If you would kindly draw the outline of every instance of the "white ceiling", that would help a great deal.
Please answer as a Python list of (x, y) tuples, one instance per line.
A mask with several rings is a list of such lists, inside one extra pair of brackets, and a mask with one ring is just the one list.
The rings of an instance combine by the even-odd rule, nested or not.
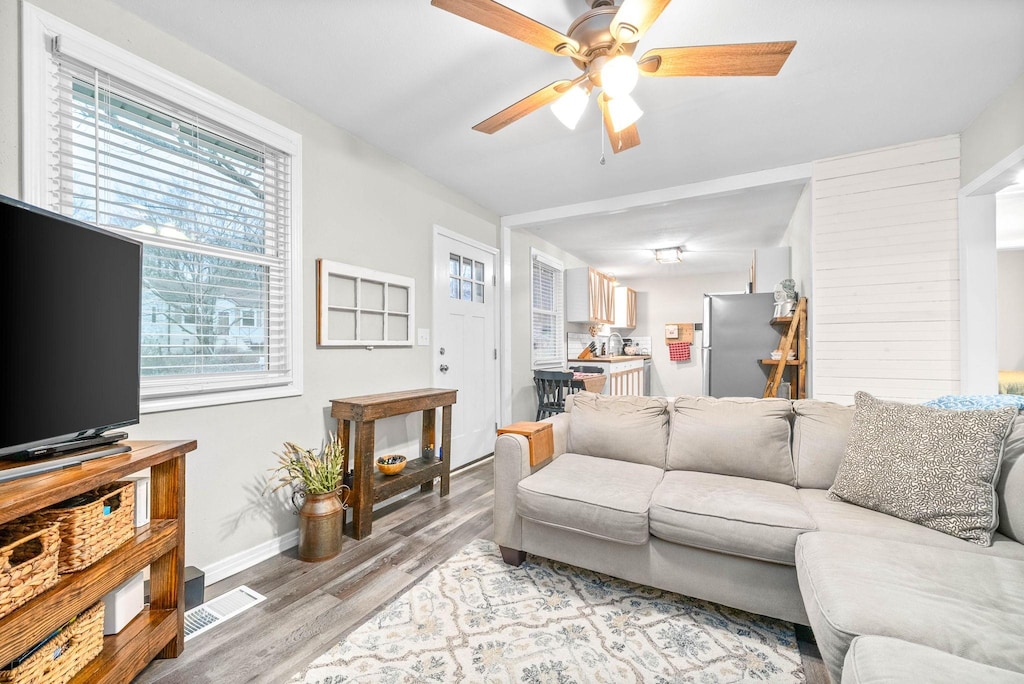
[[(633, 96), (646, 113), (638, 125), (643, 145), (600, 162), (604, 137), (594, 102), (575, 132), (567, 131), (548, 111), (538, 111), (490, 137), (470, 127), (548, 83), (579, 74), (572, 63), (435, 8), (425, 0), (113, 0), (147, 20), (495, 212), (504, 216), (805, 163), (830, 156), (959, 132), (1024, 70), (1024, 3), (1019, 0), (675, 0), (641, 41), (640, 48), (796, 39), (798, 44), (777, 78), (643, 78)], [(668, 208), (633, 211), (592, 221), (574, 219), (537, 230), (560, 247), (598, 240), (610, 255), (624, 246), (617, 236), (631, 230), (654, 242), (671, 225), (688, 227), (679, 241), (695, 248), (747, 250), (762, 243), (777, 244), (800, 190), (781, 185), (756, 196), (684, 200)], [(589, 5), (583, 0), (504, 0), (508, 6), (562, 31)], [(624, 252), (621, 260), (600, 261), (604, 268), (625, 272), (639, 257)]]

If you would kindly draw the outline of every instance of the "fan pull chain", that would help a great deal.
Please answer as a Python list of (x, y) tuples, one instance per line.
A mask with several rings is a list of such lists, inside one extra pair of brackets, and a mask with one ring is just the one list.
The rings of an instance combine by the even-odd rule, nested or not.
[(606, 164), (606, 160), (604, 150), (604, 143), (605, 139), (604, 132), (604, 126), (598, 128), (599, 132), (599, 136), (601, 143), (601, 154), (599, 162), (602, 166)]

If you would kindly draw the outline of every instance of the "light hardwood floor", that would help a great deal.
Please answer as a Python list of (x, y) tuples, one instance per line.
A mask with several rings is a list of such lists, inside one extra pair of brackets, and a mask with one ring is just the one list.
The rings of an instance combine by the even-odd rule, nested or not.
[[(489, 460), (453, 474), (450, 495), (442, 499), (435, 493), (418, 493), (374, 513), (373, 535), (358, 541), (345, 537), (342, 553), (331, 561), (311, 565), (297, 560), (294, 548), (205, 589), (207, 601), (242, 584), (266, 596), (267, 600), (230, 621), (190, 640), (182, 656), (172, 660), (155, 661), (135, 680), (140, 683), (281, 682), (326, 651), (426, 573), (474, 539), (492, 537), (493, 467)], [(802, 638), (800, 647), (808, 684), (829, 684), (815, 644)]]

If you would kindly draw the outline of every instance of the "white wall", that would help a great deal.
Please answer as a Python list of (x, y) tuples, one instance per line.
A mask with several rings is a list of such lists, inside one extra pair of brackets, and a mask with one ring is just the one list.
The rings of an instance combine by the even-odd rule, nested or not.
[(998, 354), (1000, 370), (1024, 370), (1024, 309), (1021, 305), (1021, 299), (1024, 292), (1024, 250), (999, 250), (998, 255)]
[(996, 298), (997, 288), (996, 229), (997, 211), (995, 195), (1000, 187), (981, 188), (990, 180), (985, 174), (1003, 172), (1003, 163), (1016, 164), (1019, 173), (1024, 145), (1024, 74), (991, 102), (961, 134), (961, 183), (964, 193), (959, 206), (961, 283), (961, 390), (966, 393), (994, 393), (997, 389), (998, 354), (997, 343), (999, 325), (992, 302)]
[(622, 283), (638, 291), (637, 327), (629, 336), (633, 337), (648, 336), (652, 338), (652, 366), (651, 395), (659, 396), (702, 395), (702, 366), (700, 357), (701, 333), (695, 333), (690, 362), (669, 361), (668, 348), (664, 343), (664, 324), (669, 323), (686, 322), (701, 323), (703, 318), (703, 295), (709, 293), (744, 292), (749, 279), (749, 272), (741, 272), (720, 274), (704, 274), (674, 278), (631, 279)]
[[(432, 225), (436, 224), (490, 245), (496, 245), (498, 217), (215, 60), (191, 48), (105, 0), (41, 0), (35, 4), (107, 40), (300, 133), (303, 138), (303, 315), (304, 393), (302, 397), (146, 415), (130, 432), (132, 438), (197, 438), (200, 447), (187, 460), (186, 562), (204, 568), (296, 529), (296, 518), (276, 501), (261, 495), (264, 478), (274, 461), (272, 454), (286, 439), (315, 447), (335, 425), (327, 416), (331, 398), (432, 385), (431, 347), (384, 349), (317, 349), (315, 345), (315, 259), (321, 257), (415, 277), (418, 284), (416, 305), (418, 326), (426, 328), (431, 320)], [(19, 160), (18, 57), (18, 2), (0, 1), (0, 105), (0, 194), (20, 196)], [(378, 430), (378, 448), (389, 448), (417, 442), (420, 428), (416, 417), (388, 419)]]
[[(512, 409), (511, 421), (532, 421), (536, 416), (537, 404), (531, 359), (532, 340), (531, 287), (531, 248), (535, 248), (554, 258), (561, 260), (566, 269), (587, 266), (580, 259), (523, 230), (511, 230), (510, 266), (511, 280), (513, 284), (510, 300), (511, 314), (511, 359), (512, 369), (510, 390)], [(568, 323), (565, 327), (566, 332), (586, 330), (586, 326)]]
[(991, 102), (961, 134), (961, 171), (960, 176), (962, 185), (966, 185), (991, 168), (1014, 151), (1024, 146), (1024, 75), (1020, 75), (1010, 87)]
[(807, 182), (796, 205), (792, 216), (782, 239), (782, 245), (790, 247), (791, 277), (795, 282), (798, 295), (807, 296), (811, 290), (812, 275), (811, 252), (811, 184)]
[(859, 388), (887, 398), (917, 401), (959, 391), (959, 286), (957, 196), (960, 183), (959, 137), (950, 136), (815, 162), (813, 166), (813, 216), (812, 239), (814, 317), (813, 378), (816, 398), (849, 403)]
[(808, 359), (805, 379), (806, 383), (806, 397), (814, 397), (815, 388), (813, 382), (814, 349), (813, 330), (815, 301), (811, 294), (813, 287), (812, 240), (812, 185), (810, 181), (804, 187), (781, 243), (791, 248), (791, 276), (795, 282), (798, 296), (808, 297), (807, 316)]

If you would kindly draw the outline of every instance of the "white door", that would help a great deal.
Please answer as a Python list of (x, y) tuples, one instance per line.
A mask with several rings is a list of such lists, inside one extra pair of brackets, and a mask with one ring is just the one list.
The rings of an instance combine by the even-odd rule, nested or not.
[(498, 404), (498, 368), (495, 327), (497, 319), (495, 266), (497, 250), (435, 227), (434, 242), (434, 307), (432, 339), (435, 387), (458, 389), (457, 402), (453, 408), (451, 466), (455, 468), (490, 454), (494, 447)]

